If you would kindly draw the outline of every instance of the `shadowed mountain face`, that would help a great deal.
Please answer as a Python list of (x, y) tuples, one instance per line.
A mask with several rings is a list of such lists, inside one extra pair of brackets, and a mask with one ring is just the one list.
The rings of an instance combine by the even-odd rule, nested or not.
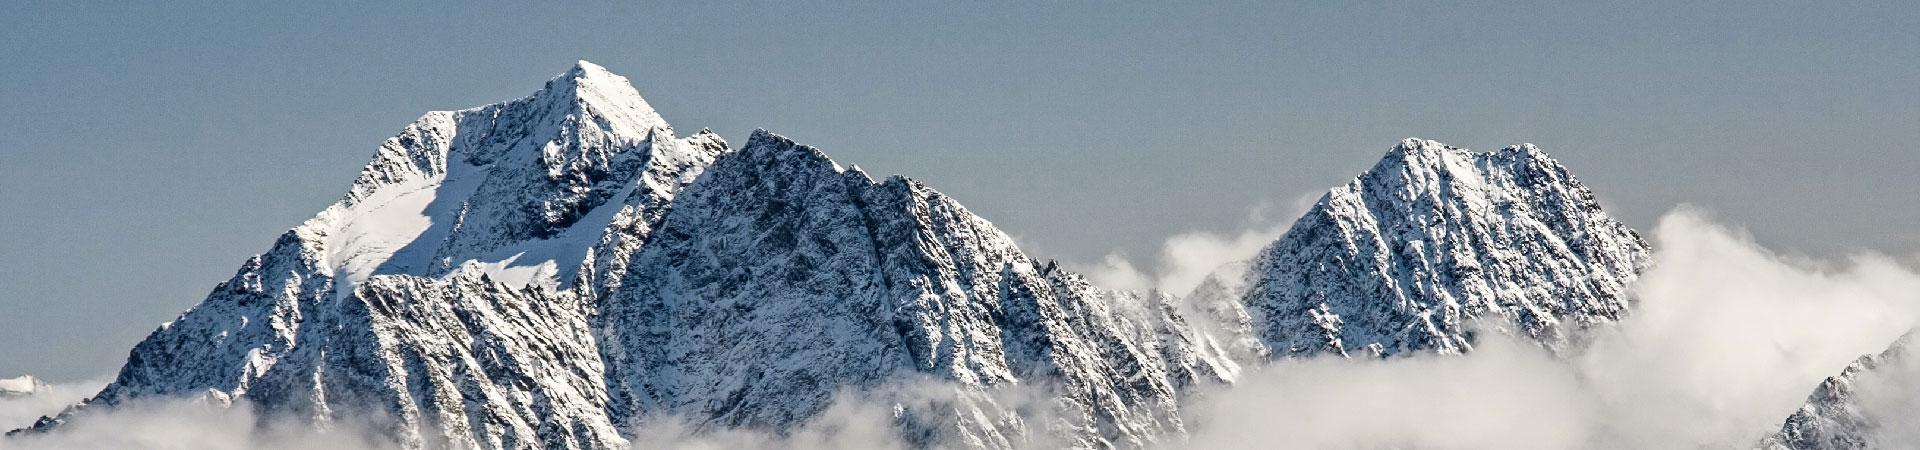
[[(680, 138), (623, 78), (584, 61), (527, 98), (461, 111), (429, 113), (386, 142), (341, 200), (286, 234), (193, 308), (137, 344), (117, 379), (98, 395), (32, 429), (52, 433), (71, 417), (141, 399), (192, 398), (219, 406), (247, 402), (266, 417), (315, 424), (370, 423), (407, 448), (624, 448), (637, 426), (673, 419), (703, 431), (737, 427), (785, 433), (818, 416), (842, 393), (892, 405), (899, 436), (913, 444), (1003, 449), (1042, 442), (1079, 448), (1138, 448), (1182, 437), (1181, 396), (1197, 385), (1232, 383), (1247, 366), (1275, 356), (1470, 350), (1475, 319), (1557, 349), (1572, 345), (1581, 329), (1614, 320), (1627, 310), (1623, 289), (1646, 259), (1644, 242), (1605, 214), (1566, 170), (1529, 145), (1482, 155), (1411, 139), (1350, 185), (1338, 188), (1245, 270), (1222, 271), (1188, 298), (1100, 289), (1079, 276), (1024, 254), (1007, 235), (945, 195), (909, 178), (874, 179), (813, 149), (761, 130), (736, 150), (708, 131)], [(1012, 404), (997, 392), (1039, 394), (1040, 404)], [(897, 396), (902, 384), (931, 386), (939, 395)]]
[(616, 422), (664, 411), (715, 425), (781, 429), (796, 425), (824, 408), (836, 390), (924, 376), (964, 387), (1056, 384), (1062, 423), (1008, 425), (996, 419), (1007, 411), (983, 398), (958, 404), (959, 440), (1000, 445), (1014, 442), (1026, 426), (1066, 427), (1092, 447), (1146, 443), (1164, 431), (1177, 431), (1176, 389), (1197, 381), (1226, 382), (1236, 369), (1233, 363), (1210, 352), (1198, 336), (1148, 299), (1102, 292), (1068, 273), (1040, 265), (1020, 252), (1009, 237), (952, 200), (912, 180), (896, 177), (878, 183), (856, 169), (844, 169), (816, 150), (761, 131), (740, 150), (718, 162), (680, 198), (653, 240), (635, 256), (628, 284), (608, 300), (598, 329), (605, 347)]

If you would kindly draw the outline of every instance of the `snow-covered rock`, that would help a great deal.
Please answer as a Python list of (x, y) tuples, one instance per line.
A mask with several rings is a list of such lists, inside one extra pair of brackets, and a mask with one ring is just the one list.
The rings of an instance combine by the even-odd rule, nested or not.
[[(836, 393), (874, 389), (897, 382), (931, 381), (952, 393), (937, 406), (903, 409), (897, 420), (907, 439), (1006, 449), (1041, 431), (1083, 448), (1137, 447), (1181, 433), (1177, 395), (1187, 385), (1229, 382), (1240, 369), (1211, 337), (1186, 323), (1170, 297), (1105, 291), (1021, 252), (1007, 235), (926, 185), (900, 177), (879, 181), (833, 162), (819, 151), (761, 131), (738, 153), (708, 131), (680, 139), (622, 78), (584, 61), (528, 98), (461, 111), (430, 113), (385, 142), (342, 200), (290, 231), (189, 311), (137, 344), (116, 380), (77, 408), (36, 423), (35, 430), (52, 430), (73, 415), (142, 398), (189, 397), (217, 405), (246, 400), (267, 419), (289, 418), (315, 424), (368, 423), (408, 447), (521, 448), (621, 448), (634, 427), (663, 416), (708, 428), (788, 429), (820, 413)], [(1048, 414), (1032, 415), (1033, 405), (1004, 404), (1003, 389), (1041, 391)]]
[(1004, 448), (1019, 442), (1030, 426), (1065, 432), (1081, 447), (1138, 446), (1182, 429), (1176, 414), (1178, 389), (1196, 382), (1226, 382), (1239, 370), (1167, 309), (1166, 300), (1103, 292), (1076, 276), (1023, 255), (1008, 236), (951, 199), (918, 182), (898, 177), (876, 182), (858, 169), (843, 168), (818, 151), (766, 132), (757, 132), (741, 150), (720, 160), (684, 192), (649, 244), (634, 256), (628, 284), (609, 298), (597, 327), (605, 347), (614, 421), (621, 422), (660, 412), (695, 418), (705, 426), (786, 429), (820, 412), (838, 389), (877, 387), (887, 382), (928, 378), (964, 388), (1048, 384), (1058, 399), (1057, 423), (1023, 424), (982, 395), (954, 405), (953, 417), (909, 420), (925, 428), (913, 432), (978, 447)]
[[(1900, 442), (1910, 444), (1920, 433), (1915, 431), (1920, 419), (1920, 391), (1920, 362), (1911, 357), (1909, 347), (1913, 344), (1915, 332), (1909, 332), (1880, 353), (1861, 357), (1834, 376), (1827, 378), (1809, 396), (1806, 403), (1788, 417), (1779, 432), (1762, 441), (1762, 448), (1781, 450), (1833, 450), (1901, 447)], [(1898, 438), (1891, 438), (1890, 432), (1905, 432)]]
[(47, 390), (48, 385), (34, 376), (28, 375), (23, 375), (17, 377), (0, 379), (0, 398), (12, 398), (33, 396)]
[[(1350, 185), (1336, 189), (1252, 264), (1218, 272), (1187, 297), (1106, 290), (1020, 250), (1006, 233), (921, 182), (899, 176), (878, 180), (780, 136), (759, 130), (737, 151), (708, 131), (680, 138), (623, 78), (583, 61), (529, 97), (461, 111), (429, 113), (383, 144), (343, 198), (282, 236), (194, 307), (137, 344), (115, 381), (80, 405), (36, 423), (31, 430), (52, 431), (74, 415), (146, 398), (192, 398), (214, 406), (246, 401), (265, 419), (372, 426), (409, 448), (624, 449), (637, 427), (668, 419), (703, 431), (736, 427), (784, 433), (818, 416), (842, 392), (894, 404), (894, 425), (909, 442), (975, 448), (1140, 448), (1181, 438), (1180, 398), (1192, 386), (1233, 382), (1248, 365), (1272, 357), (1352, 350), (1463, 352), (1471, 347), (1468, 322), (1485, 317), (1558, 349), (1580, 328), (1613, 320), (1627, 309), (1622, 289), (1646, 260), (1646, 244), (1608, 216), (1566, 170), (1529, 145), (1481, 155), (1411, 139)], [(902, 385), (929, 385), (943, 395), (894, 396)]]
[(1347, 355), (1389, 355), (1413, 352), (1459, 353), (1471, 350), (1475, 325), (1532, 338), (1551, 349), (1566, 349), (1583, 328), (1618, 319), (1630, 308), (1625, 289), (1649, 260), (1649, 249), (1637, 233), (1605, 214), (1591, 192), (1577, 181), (1563, 166), (1532, 145), (1519, 145), (1488, 153), (1476, 153), (1427, 140), (1406, 139), (1355, 181), (1327, 193), (1277, 241), (1259, 253), (1244, 277), (1244, 299), (1262, 341), (1274, 358), (1328, 353)]
[[(341, 200), (279, 238), (270, 251), (247, 261), (233, 278), (215, 288), (208, 298), (137, 345), (116, 380), (80, 408), (112, 405), (139, 397), (204, 397), (218, 400), (247, 399), (270, 417), (291, 416), (321, 424), (342, 420), (373, 420), (410, 446), (444, 443), (484, 448), (604, 448), (625, 443), (604, 412), (606, 398), (597, 346), (586, 327), (591, 299), (615, 285), (628, 256), (643, 244), (675, 194), (727, 147), (708, 131), (680, 139), (623, 78), (583, 61), (529, 97), (468, 110), (429, 113), (384, 143)], [(52, 428), (65, 418), (44, 418), (35, 428)]]

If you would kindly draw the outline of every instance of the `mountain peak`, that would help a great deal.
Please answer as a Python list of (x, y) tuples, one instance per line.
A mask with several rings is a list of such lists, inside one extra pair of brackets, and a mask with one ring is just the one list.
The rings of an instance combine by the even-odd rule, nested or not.
[(587, 114), (603, 118), (617, 130), (643, 136), (651, 128), (668, 126), (664, 119), (647, 103), (626, 77), (613, 73), (602, 66), (581, 59), (565, 72), (549, 80), (543, 89), (531, 96), (537, 102), (547, 104), (551, 110), (575, 114)]
[(1488, 152), (1477, 152), (1431, 140), (1408, 137), (1393, 147), (1371, 168), (1353, 180), (1359, 184), (1385, 184), (1400, 185), (1415, 190), (1481, 186), (1486, 183), (1504, 181), (1493, 178), (1510, 178), (1514, 183), (1561, 186), (1574, 190), (1583, 190), (1561, 163), (1533, 144), (1519, 144)]
[(831, 166), (833, 172), (838, 173), (846, 172), (846, 168), (817, 148), (797, 143), (791, 139), (762, 128), (754, 131), (750, 136), (746, 144), (738, 151), (741, 158), (763, 161), (779, 161), (802, 162), (810, 164), (821, 164)]
[(609, 90), (622, 91), (632, 91), (633, 87), (626, 77), (613, 73), (604, 67), (581, 59), (563, 73), (553, 79), (564, 81), (573, 86), (576, 91), (584, 91), (588, 90), (597, 91)]
[(611, 74), (605, 67), (583, 59), (577, 60), (571, 68), (569, 73), (574, 73), (583, 74), (593, 72)]
[(1444, 144), (1437, 141), (1415, 137), (1409, 137), (1402, 140), (1395, 146), (1393, 150), (1401, 152), (1427, 152), (1450, 151), (1458, 151), (1462, 149)]
[(1475, 152), (1465, 148), (1448, 145), (1442, 142), (1414, 137), (1409, 137), (1401, 141), (1389, 150), (1382, 160), (1389, 161), (1406, 161), (1411, 156), (1420, 161), (1439, 161), (1435, 159), (1418, 157), (1447, 157), (1451, 156), (1464, 157), (1491, 155), (1519, 155), (1551, 161), (1551, 157), (1532, 143), (1524, 143), (1508, 146), (1496, 151), (1486, 152)]
[(1472, 349), (1468, 323), (1477, 317), (1497, 318), (1494, 328), (1533, 338), (1551, 349), (1565, 348), (1585, 327), (1615, 320), (1629, 307), (1624, 288), (1648, 262), (1648, 248), (1635, 232), (1605, 214), (1592, 194), (1560, 164), (1529, 144), (1481, 154), (1429, 140), (1408, 139), (1395, 146), (1378, 164), (1346, 185), (1335, 188), (1260, 257), (1255, 272), (1260, 277), (1247, 303), (1266, 318), (1264, 337), (1275, 354), (1300, 356), (1321, 353), (1403, 354), (1415, 351), (1458, 353)]
[(46, 383), (31, 375), (23, 375), (12, 378), (0, 378), (0, 398), (31, 396), (46, 389)]
[(1359, 178), (1370, 178), (1384, 175), (1407, 176), (1448, 166), (1471, 157), (1474, 153), (1465, 149), (1444, 144), (1438, 141), (1409, 137), (1390, 148), (1372, 168)]

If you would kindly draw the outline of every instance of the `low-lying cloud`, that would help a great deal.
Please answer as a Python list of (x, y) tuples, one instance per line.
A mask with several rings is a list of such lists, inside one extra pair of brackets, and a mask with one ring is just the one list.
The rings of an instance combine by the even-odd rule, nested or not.
[(0, 433), (30, 424), (40, 417), (56, 413), (67, 407), (99, 391), (108, 382), (101, 380), (90, 380), (86, 381), (53, 383), (45, 386), (30, 396), (10, 397), (0, 396)]
[[(1700, 211), (1682, 207), (1664, 217), (1650, 235), (1657, 249), (1653, 265), (1634, 286), (1636, 310), (1616, 326), (1596, 330), (1582, 350), (1560, 358), (1513, 338), (1484, 333), (1474, 352), (1463, 356), (1421, 356), (1381, 360), (1324, 358), (1278, 362), (1246, 373), (1235, 385), (1198, 390), (1183, 408), (1191, 436), (1163, 444), (1162, 448), (1433, 448), (1450, 449), (1748, 448), (1777, 429), (1823, 378), (1834, 375), (1859, 355), (1878, 352), (1920, 318), (1920, 273), (1894, 257), (1870, 254), (1827, 260), (1777, 254), (1757, 244), (1742, 230), (1717, 223)], [(254, 427), (251, 412), (173, 404), (114, 411), (50, 436), (0, 443), (6, 448), (300, 448), (315, 435)], [(809, 424), (785, 434), (744, 431), (699, 432), (671, 421), (656, 421), (633, 432), (635, 448), (698, 449), (757, 448), (911, 449), (892, 427), (900, 411), (915, 402), (888, 395), (847, 395)], [(1184, 283), (1182, 263), (1162, 263), (1153, 285)], [(1215, 237), (1200, 249), (1238, 248), (1241, 237)], [(1004, 404), (1047, 404), (1043, 396), (1007, 391), (1033, 398), (997, 399)], [(1043, 435), (1026, 442), (1029, 448), (1055, 448), (1062, 442)], [(919, 387), (930, 399), (952, 389)]]
[(1260, 204), (1248, 211), (1241, 230), (1227, 233), (1208, 231), (1189, 231), (1174, 235), (1162, 243), (1153, 265), (1147, 270), (1140, 269), (1131, 259), (1119, 252), (1110, 253), (1096, 264), (1073, 264), (1070, 268), (1087, 276), (1090, 281), (1105, 288), (1142, 291), (1156, 289), (1177, 295), (1185, 295), (1217, 269), (1227, 264), (1251, 259), (1261, 250), (1283, 234), (1291, 226), (1292, 220), (1306, 213), (1323, 194), (1311, 194), (1297, 197), (1286, 211), (1274, 214), (1275, 207), (1269, 204)]
[[(396, 448), (363, 429), (349, 426), (339, 426), (323, 430), (290, 421), (260, 421), (245, 402), (227, 406), (215, 406), (206, 402), (183, 399), (155, 399), (131, 402), (111, 409), (91, 410), (75, 416), (55, 431), (0, 438), (0, 449), (66, 450), (107, 449), (178, 450), (239, 450), (262, 449), (297, 450), (368, 450)], [(3, 426), (9, 429), (30, 424), (26, 422), (9, 422)]]

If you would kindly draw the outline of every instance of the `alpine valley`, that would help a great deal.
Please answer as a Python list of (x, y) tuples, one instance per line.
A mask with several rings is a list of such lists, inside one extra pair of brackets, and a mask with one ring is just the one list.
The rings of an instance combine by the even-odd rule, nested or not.
[[(80, 404), (12, 433), (53, 433), (91, 413), (142, 399), (186, 398), (220, 407), (247, 404), (264, 420), (292, 420), (317, 427), (368, 426), (403, 448), (552, 449), (627, 448), (643, 425), (674, 420), (699, 431), (743, 429), (782, 433), (803, 425), (849, 393), (892, 403), (890, 430), (915, 446), (996, 449), (1043, 445), (1086, 449), (1139, 448), (1178, 442), (1189, 432), (1180, 408), (1205, 387), (1233, 384), (1246, 372), (1275, 359), (1314, 357), (1380, 358), (1473, 352), (1479, 334), (1504, 332), (1558, 354), (1578, 347), (1587, 331), (1629, 317), (1635, 306), (1628, 287), (1650, 263), (1650, 247), (1635, 231), (1615, 220), (1568, 170), (1532, 144), (1479, 153), (1416, 138), (1403, 141), (1350, 183), (1333, 189), (1252, 260), (1223, 267), (1189, 293), (1106, 290), (1056, 263), (1026, 255), (1005, 232), (924, 183), (898, 176), (878, 178), (764, 129), (736, 146), (705, 130), (682, 135), (661, 118), (625, 79), (584, 60), (528, 97), (460, 111), (428, 113), (383, 143), (340, 200), (286, 233), (192, 308), (136, 345), (114, 381)], [(1013, 388), (1038, 393), (1047, 401), (1028, 405), (997, 394)], [(1813, 408), (1799, 424), (1848, 422)], [(910, 399), (893, 389), (904, 384), (939, 392)]]

